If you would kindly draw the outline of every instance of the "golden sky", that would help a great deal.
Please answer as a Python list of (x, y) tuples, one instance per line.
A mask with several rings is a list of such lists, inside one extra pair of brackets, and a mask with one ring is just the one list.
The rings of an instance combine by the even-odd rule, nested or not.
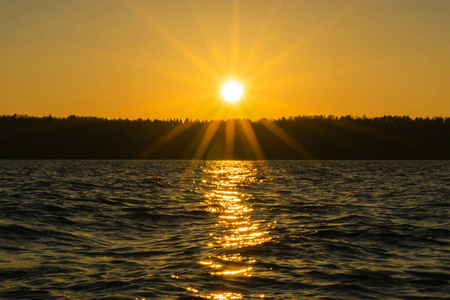
[[(1, 0), (0, 5), (0, 114), (52, 115), (57, 116), (80, 115), (113, 118), (182, 118), (203, 119), (243, 117), (254, 119), (301, 115), (323, 114), (369, 116), (391, 115), (430, 116), (450, 116), (450, 0), (286, 0), (282, 1), (250, 0), (241, 1), (207, 0), (145, 0)], [(244, 84), (244, 98), (236, 104), (226, 104), (220, 96), (220, 87), (229, 78)]]

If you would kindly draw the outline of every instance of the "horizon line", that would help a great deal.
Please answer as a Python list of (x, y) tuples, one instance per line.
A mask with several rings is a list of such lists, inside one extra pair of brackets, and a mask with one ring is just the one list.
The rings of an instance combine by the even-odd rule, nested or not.
[(391, 115), (387, 114), (371, 117), (366, 116), (365, 114), (361, 115), (353, 115), (349, 114), (345, 115), (321, 114), (300, 115), (290, 116), (285, 116), (274, 118), (268, 118), (264, 117), (256, 119), (252, 118), (246, 118), (208, 119), (191, 118), (187, 117), (183, 118), (177, 117), (170, 117), (162, 119), (156, 118), (130, 118), (126, 117), (112, 118), (89, 115), (75, 115), (73, 114), (65, 116), (54, 116), (51, 114), (41, 116), (15, 113), (16, 114), (6, 114), (0, 115), (0, 118), (30, 118), (43, 119), (48, 118), (61, 120), (73, 118), (96, 119), (107, 121), (140, 121), (183, 122), (216, 122), (220, 121), (224, 122), (234, 120), (248, 120), (252, 122), (260, 122), (261, 120), (278, 121), (287, 120), (285, 121), (293, 120), (297, 118), (314, 119), (326, 119), (337, 120), (341, 119), (362, 120), (373, 120), (383, 118), (405, 118), (413, 120), (430, 120), (441, 119), (446, 120), (450, 119), (450, 116), (431, 116), (421, 117), (417, 116), (413, 117), (408, 115)]

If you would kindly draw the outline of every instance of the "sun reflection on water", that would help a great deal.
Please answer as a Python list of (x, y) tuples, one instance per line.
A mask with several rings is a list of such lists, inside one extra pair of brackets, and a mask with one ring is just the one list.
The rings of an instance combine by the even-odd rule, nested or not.
[[(244, 278), (251, 277), (254, 270), (254, 265), (257, 261), (255, 258), (241, 254), (246, 249), (269, 242), (271, 238), (269, 234), (270, 230), (275, 224), (262, 219), (258, 219), (252, 205), (253, 195), (243, 192), (248, 185), (257, 181), (258, 175), (258, 169), (251, 163), (225, 161), (221, 162), (207, 163), (207, 167), (203, 171), (207, 177), (200, 182), (206, 190), (204, 194), (206, 209), (216, 220), (215, 229), (208, 234), (211, 238), (207, 245), (209, 256), (198, 263), (207, 269), (210, 275), (217, 278), (240, 277)], [(206, 294), (199, 293), (195, 296), (208, 299), (242, 299), (243, 294), (234, 292), (221, 292)]]

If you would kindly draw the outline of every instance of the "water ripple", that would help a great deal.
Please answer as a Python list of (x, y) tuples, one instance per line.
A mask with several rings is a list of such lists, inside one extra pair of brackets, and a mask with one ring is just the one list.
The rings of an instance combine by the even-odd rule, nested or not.
[(447, 299), (450, 294), (449, 254), (450, 250), (449, 210), (450, 204), (450, 162), (416, 161), (365, 162), (361, 161), (228, 161), (0, 161), (0, 299), (212, 299), (352, 299)]

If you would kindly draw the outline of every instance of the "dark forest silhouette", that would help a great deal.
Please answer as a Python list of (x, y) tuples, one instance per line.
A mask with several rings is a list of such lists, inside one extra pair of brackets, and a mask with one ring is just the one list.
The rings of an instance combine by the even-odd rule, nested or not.
[[(217, 121), (167, 120), (139, 120), (118, 119), (110, 120), (102, 118), (69, 116), (68, 118), (13, 116), (0, 116), (0, 159), (193, 159), (252, 159), (259, 158), (248, 139), (248, 127), (252, 128), (264, 158), (271, 159), (450, 159), (450, 118), (412, 118), (405, 116), (386, 116), (373, 118), (345, 116), (341, 117), (329, 116), (302, 116), (269, 120), (264, 119), (257, 121), (239, 120)], [(227, 122), (232, 125), (234, 136), (227, 138)], [(204, 135), (211, 135), (210, 141), (205, 142)], [(232, 147), (231, 153), (227, 148), (231, 141)], [(247, 132), (243, 124), (247, 124)], [(203, 151), (197, 151), (203, 147)]]

